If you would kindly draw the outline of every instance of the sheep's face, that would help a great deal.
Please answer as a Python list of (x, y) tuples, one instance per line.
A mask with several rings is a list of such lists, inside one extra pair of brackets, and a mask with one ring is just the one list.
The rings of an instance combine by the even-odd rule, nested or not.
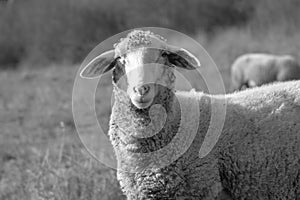
[(93, 59), (80, 73), (81, 77), (86, 78), (97, 78), (102, 74), (112, 69), (113, 69), (113, 83), (119, 88), (126, 91), (133, 105), (140, 109), (146, 108), (150, 106), (159, 92), (160, 88), (173, 89), (175, 79), (173, 67), (178, 67), (190, 70), (194, 69), (200, 65), (198, 59), (186, 50), (184, 49), (168, 45), (161, 37), (148, 31), (135, 30), (128, 34), (128, 36), (115, 45), (115, 49), (106, 52)]
[[(113, 80), (118, 82), (117, 84), (119, 88), (125, 89), (133, 105), (140, 109), (148, 108), (152, 103), (154, 99), (159, 93), (159, 88), (167, 87), (169, 89), (173, 89), (174, 85), (175, 78), (173, 68), (168, 61), (164, 51), (159, 49), (147, 48), (142, 47), (126, 54), (119, 58), (119, 64), (124, 70), (115, 69), (113, 73)], [(124, 73), (124, 76), (120, 78), (120, 73)]]

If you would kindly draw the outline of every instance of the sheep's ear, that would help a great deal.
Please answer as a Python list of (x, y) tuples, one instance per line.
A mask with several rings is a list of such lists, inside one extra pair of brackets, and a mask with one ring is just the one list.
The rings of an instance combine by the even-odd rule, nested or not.
[(80, 75), (82, 78), (91, 79), (97, 78), (101, 76), (102, 74), (107, 72), (112, 69), (113, 69), (116, 63), (117, 59), (114, 58), (114, 50), (110, 50), (98, 56), (91, 61), (84, 67), (80, 73)]
[(169, 52), (167, 56), (170, 63), (178, 67), (190, 70), (196, 69), (196, 68), (201, 66), (199, 61), (193, 54), (186, 50), (182, 48), (180, 49), (178, 49), (170, 51)]

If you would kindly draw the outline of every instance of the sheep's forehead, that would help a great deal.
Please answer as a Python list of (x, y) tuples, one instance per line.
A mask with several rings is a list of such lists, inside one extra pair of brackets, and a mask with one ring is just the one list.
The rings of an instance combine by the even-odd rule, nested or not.
[(115, 44), (115, 51), (116, 57), (124, 55), (137, 50), (141, 48), (146, 48), (163, 49), (167, 49), (167, 45), (165, 39), (158, 35), (156, 35), (149, 31), (141, 31), (137, 30), (127, 34), (129, 35), (125, 38), (121, 39), (119, 43)]
[(126, 54), (126, 57), (122, 57), (122, 59), (124, 59), (128, 61), (134, 61), (139, 62), (142, 64), (147, 64), (155, 62), (159, 62), (161, 55), (161, 50), (154, 49), (150, 48), (140, 47), (142, 48), (135, 49), (135, 50), (130, 52)]
[[(121, 57), (121, 63), (123, 59), (125, 61), (125, 70), (127, 75), (131, 74), (130, 76), (135, 78), (137, 80), (147, 79), (151, 79), (152, 82), (153, 80), (151, 74), (157, 76), (161, 75), (163, 73), (164, 69), (165, 61), (161, 56), (159, 50), (156, 50), (144, 48), (140, 48), (140, 49), (134, 51), (127, 54), (126, 57)], [(145, 74), (150, 77), (144, 77)]]

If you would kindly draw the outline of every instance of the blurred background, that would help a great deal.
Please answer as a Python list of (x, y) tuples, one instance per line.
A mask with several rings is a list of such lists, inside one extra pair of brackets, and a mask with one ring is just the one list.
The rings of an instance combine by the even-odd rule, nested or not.
[[(158, 0), (154, 1), (142, 0), (6, 0), (0, 0), (0, 167), (0, 200), (19, 199), (124, 199), (115, 176), (115, 170), (109, 168), (90, 157), (77, 136), (72, 115), (72, 88), (77, 69), (88, 53), (100, 42), (113, 35), (131, 28), (153, 26), (173, 29), (184, 33), (198, 41), (207, 51), (216, 63), (224, 81), (225, 88), (228, 89), (230, 82), (230, 66), (237, 56), (245, 53), (260, 52), (279, 54), (290, 54), (300, 59), (300, 0), (277, 1), (273, 0), (184, 0)], [(101, 88), (97, 89), (96, 108), (98, 119), (105, 132), (107, 131), (110, 111), (111, 86), (110, 73), (101, 80)], [(86, 137), (92, 140), (95, 134), (87, 128)], [(213, 77), (214, 73), (207, 65), (204, 70)], [(186, 46), (185, 41), (178, 40), (178, 45)], [(194, 77), (192, 81), (196, 83), (202, 78)]]
[(222, 2), (215, 0), (189, 0), (182, 2), (175, 0), (156, 1), (152, 2), (144, 0), (83, 0), (0, 0), (0, 43), (1, 49), (0, 60), (1, 68), (10, 67), (14, 68), (20, 65), (38, 66), (43, 67), (48, 64), (75, 63), (81, 62), (88, 52), (101, 41), (115, 34), (131, 28), (147, 26), (155, 26), (173, 29), (184, 33), (200, 41), (214, 58), (222, 63), (222, 59), (230, 61), (237, 55), (250, 51), (266, 51), (276, 53), (292, 53), (297, 54), (299, 43), (297, 39), (300, 22), (300, 2), (296, 0), (277, 1), (271, 0), (227, 0)]

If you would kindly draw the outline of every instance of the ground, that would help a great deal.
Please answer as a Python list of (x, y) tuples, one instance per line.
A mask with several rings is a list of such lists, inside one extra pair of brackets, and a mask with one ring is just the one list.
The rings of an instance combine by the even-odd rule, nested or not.
[[(45, 69), (33, 70), (1, 71), (0, 76), (0, 168), (0, 199), (4, 200), (35, 199), (100, 199), (123, 199), (123, 197), (116, 179), (115, 170), (111, 169), (92, 159), (83, 147), (76, 132), (72, 116), (71, 106), (72, 104), (71, 99), (73, 80), (76, 70), (76, 66), (72, 67), (56, 67), (58, 66)], [(106, 109), (98, 109), (100, 117), (105, 110), (105, 116), (109, 115)]]

